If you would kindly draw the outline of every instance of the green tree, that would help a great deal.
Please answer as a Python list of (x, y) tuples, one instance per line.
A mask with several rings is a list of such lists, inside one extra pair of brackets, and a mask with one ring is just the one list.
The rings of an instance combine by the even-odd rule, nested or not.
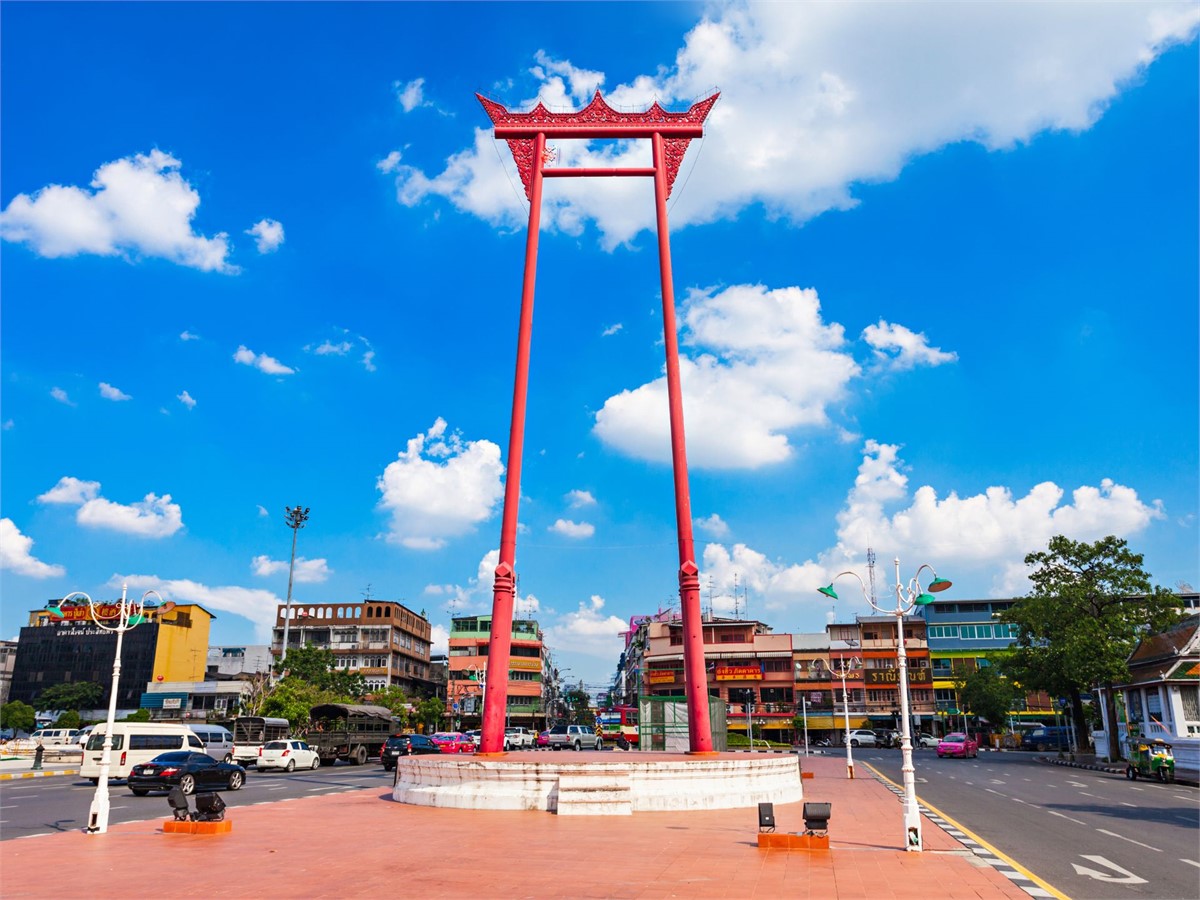
[(132, 722), (149, 722), (151, 718), (149, 709), (144, 708), (140, 708), (124, 717), (121, 721)]
[(426, 733), (438, 730), (445, 716), (446, 704), (441, 698), (431, 697), (420, 700), (416, 705), (415, 719), (423, 728)]
[(58, 728), (79, 728), (81, 721), (78, 712), (74, 710), (67, 710), (59, 715), (54, 724)]
[(101, 685), (91, 682), (69, 682), (51, 686), (42, 691), (36, 699), (39, 708), (45, 710), (73, 710), (97, 708), (103, 698), (105, 691)]
[(365, 680), (361, 675), (336, 667), (336, 657), (331, 651), (318, 648), (310, 643), (301, 648), (290, 649), (285, 660), (275, 664), (274, 668), (277, 673), (299, 679), (334, 695), (334, 699), (328, 702), (353, 702), (359, 700), (366, 691)]
[(590, 706), (589, 696), (581, 683), (578, 687), (566, 691), (563, 695), (563, 699), (569, 709), (569, 720), (574, 724), (595, 725), (595, 716)]
[(0, 727), (13, 729), (15, 731), (33, 731), (36, 719), (36, 714), (33, 707), (19, 700), (13, 700), (0, 707)]
[(328, 703), (345, 702), (342, 698), (323, 688), (319, 687), (311, 682), (295, 676), (288, 676), (281, 680), (262, 705), (262, 715), (286, 718), (294, 731), (302, 731), (308, 724), (310, 711), (312, 707)]
[(997, 671), (995, 667), (987, 665), (969, 672), (955, 679), (955, 685), (962, 707), (974, 715), (985, 719), (995, 728), (1003, 725), (1009, 712), (1022, 692), (1018, 687)]
[(1055, 696), (1069, 698), (1081, 745), (1087, 744), (1082, 694), (1096, 686), (1102, 687), (1109, 729), (1108, 745), (1111, 758), (1117, 758), (1116, 717), (1112, 685), (1128, 677), (1126, 661), (1142, 635), (1165, 628), (1184, 613), (1179, 599), (1167, 589), (1154, 585), (1142, 567), (1143, 555), (1131, 552), (1125, 541), (1111, 535), (1091, 544), (1072, 541), (1061, 535), (1051, 538), (1047, 550), (1026, 555), (1025, 564), (1035, 567), (1030, 577), (1033, 590), (1002, 615), (1002, 621), (1018, 626), (1014, 651), (1004, 667), (1004, 673), (1027, 688), (1043, 689)]

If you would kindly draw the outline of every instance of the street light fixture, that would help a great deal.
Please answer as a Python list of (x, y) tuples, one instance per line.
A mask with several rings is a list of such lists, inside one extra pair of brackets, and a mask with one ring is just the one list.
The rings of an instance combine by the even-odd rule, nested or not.
[(289, 571), (289, 577), (285, 609), (285, 622), (280, 663), (285, 663), (288, 651), (289, 627), (291, 618), (290, 613), (292, 598), (293, 580), (297, 538), (298, 530), (302, 528), (309, 517), (309, 507), (302, 508), (298, 505), (293, 508), (285, 508), (285, 522), (293, 531), (293, 538)]
[(847, 763), (847, 777), (852, 780), (854, 776), (854, 767), (851, 744), (849, 712), (849, 700), (846, 679), (849, 673), (859, 668), (862, 662), (858, 657), (841, 658), (837, 668), (831, 667), (830, 672), (839, 677), (842, 683), (843, 691), (845, 730), (845, 740)]
[[(162, 614), (175, 608), (174, 602), (164, 602), (156, 591), (149, 590), (137, 601), (127, 599), (127, 585), (123, 585), (121, 598), (118, 604), (101, 604), (101, 610), (89, 595), (83, 592), (75, 592), (47, 606), (47, 611), (53, 618), (63, 618), (62, 606), (79, 606), (75, 598), (86, 599), (90, 617), (97, 626), (116, 635), (116, 645), (106, 730), (103, 741), (99, 775), (86, 829), (87, 834), (107, 833), (110, 807), (108, 787), (115, 717), (121, 668), (121, 656), (124, 633), (149, 619), (153, 611)], [(152, 594), (158, 601), (150, 599)]]
[[(918, 852), (923, 850), (919, 807), (916, 800), (915, 781), (909, 718), (908, 677), (907, 657), (903, 629), (903, 617), (917, 606), (926, 606), (934, 601), (932, 594), (946, 590), (952, 583), (939, 577), (930, 565), (922, 564), (906, 586), (900, 579), (900, 559), (894, 559), (896, 579), (895, 589), (896, 609), (884, 609), (876, 603), (862, 578), (853, 571), (840, 572), (833, 580), (849, 574), (857, 579), (868, 604), (879, 613), (896, 616), (897, 636), (897, 661), (900, 679), (901, 739), (903, 786), (903, 813), (906, 850)], [(927, 568), (934, 577), (926, 590), (920, 586), (920, 573)], [(819, 592), (833, 599), (838, 599), (832, 582), (826, 587), (819, 588)]]

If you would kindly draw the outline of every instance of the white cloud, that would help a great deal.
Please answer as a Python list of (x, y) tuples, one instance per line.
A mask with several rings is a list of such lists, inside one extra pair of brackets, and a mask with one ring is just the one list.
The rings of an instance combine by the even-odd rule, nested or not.
[(201, 339), (198, 335), (193, 334), (186, 330), (179, 335), (180, 340), (186, 342)]
[(238, 349), (233, 356), (235, 362), (256, 368), (267, 374), (280, 375), (287, 375), (294, 374), (295, 370), (281, 363), (277, 360), (265, 354), (256, 354), (243, 345), (239, 345)]
[(696, 529), (709, 537), (717, 539), (722, 539), (726, 537), (731, 533), (728, 525), (718, 514), (714, 513), (705, 518), (694, 520), (694, 525)]
[[(946, 577), (971, 576), (990, 583), (993, 596), (1015, 596), (1028, 590), (1024, 555), (1046, 547), (1052, 535), (1063, 534), (1074, 540), (1093, 541), (1110, 534), (1127, 537), (1145, 529), (1152, 521), (1165, 518), (1159, 501), (1144, 504), (1134, 490), (1103, 478), (1099, 486), (1080, 486), (1072, 492), (1070, 502), (1064, 504), (1065, 491), (1050, 481), (1037, 484), (1020, 498), (1009, 487), (989, 487), (982, 493), (961, 498), (953, 491), (941, 500), (933, 487), (925, 485), (910, 494), (897, 446), (867, 440), (856, 479), (838, 516), (837, 542), (813, 559), (796, 565), (773, 560), (741, 543), (729, 549), (719, 544), (708, 544), (703, 551), (702, 584), (711, 577), (718, 595), (713, 604), (718, 611), (732, 611), (734, 575), (750, 592), (750, 600), (775, 610), (799, 603), (801, 608), (817, 601), (812, 592), (848, 568), (866, 576), (865, 550), (873, 547), (882, 558), (902, 560), (901, 578), (910, 578), (921, 564), (929, 563)], [(851, 585), (845, 599), (851, 614), (864, 611), (858, 588)], [(884, 565), (881, 584), (888, 585), (895, 579), (890, 566)]]
[(376, 163), (377, 169), (385, 174), (389, 174), (395, 171), (399, 166), (400, 161), (402, 157), (400, 151), (394, 149), (383, 159)]
[[(690, 465), (708, 468), (755, 468), (786, 460), (794, 453), (786, 432), (804, 426), (827, 426), (826, 407), (844, 396), (848, 382), (860, 372), (859, 366), (845, 350), (842, 325), (823, 323), (817, 291), (792, 287), (769, 290), (761, 285), (735, 285), (719, 292), (693, 291), (682, 308), (683, 343), (695, 349), (693, 356), (681, 356), (680, 367)], [(609, 398), (596, 415), (595, 434), (609, 446), (639, 458), (661, 461), (670, 460), (670, 440), (665, 377)]]
[(50, 394), (55, 400), (66, 405), (73, 406), (77, 405), (71, 401), (67, 392), (56, 386), (51, 389)]
[(572, 539), (583, 539), (593, 537), (596, 528), (591, 524), (586, 522), (577, 522), (559, 518), (548, 530)]
[(936, 366), (955, 361), (959, 358), (955, 352), (945, 352), (938, 348), (929, 346), (926, 336), (922, 333), (915, 333), (904, 326), (887, 322), (880, 318), (878, 324), (867, 326), (862, 333), (863, 339), (874, 349), (877, 360), (893, 369), (906, 370), (921, 365)]
[(10, 518), (0, 518), (0, 569), (11, 571), (18, 575), (39, 579), (60, 577), (66, 574), (64, 566), (44, 563), (32, 555), (33, 540), (22, 533)]
[(613, 325), (605, 328), (602, 332), (602, 336), (613, 336), (623, 329), (623, 323), (616, 323)]
[(580, 602), (576, 611), (562, 615), (554, 624), (544, 629), (545, 642), (557, 652), (574, 652), (609, 660), (617, 657), (623, 648), (622, 632), (628, 630), (628, 623), (616, 616), (603, 614), (604, 598), (594, 594), (588, 601)]
[(132, 399), (131, 396), (124, 393), (119, 389), (102, 381), (99, 385), (99, 391), (101, 396), (106, 399), (114, 401), (124, 401)]
[(211, 238), (194, 233), (192, 222), (200, 202), (199, 194), (178, 174), (181, 162), (157, 149), (146, 155), (140, 154), (105, 163), (95, 172), (90, 191), (73, 186), (49, 185), (31, 195), (17, 194), (0, 217), (0, 238), (28, 244), (38, 255), (54, 258), (81, 254), (138, 256), (162, 258), (203, 271), (237, 272), (228, 262), (228, 235), (222, 232)]
[(432, 105), (424, 99), (423, 89), (425, 78), (418, 78), (403, 84), (394, 81), (393, 87), (396, 93), (396, 97), (406, 114), (419, 107)]
[(50, 504), (79, 505), (75, 519), (81, 526), (119, 532), (140, 537), (157, 539), (172, 536), (183, 526), (180, 506), (172, 502), (169, 493), (160, 497), (153, 493), (147, 494), (142, 501), (126, 505), (116, 503), (99, 495), (101, 484), (97, 482), (87, 482), (65, 475), (54, 487), (37, 498), (40, 503)]
[(327, 340), (314, 348), (310, 351), (317, 355), (329, 355), (344, 356), (352, 349), (353, 345), (348, 341), (342, 341), (335, 344)]
[[(326, 558), (308, 559), (303, 557), (296, 557), (293, 578), (296, 583), (324, 583), (334, 571), (328, 567)], [(260, 577), (269, 577), (288, 572), (289, 568), (289, 562), (272, 560), (266, 555), (254, 556), (251, 562), (251, 568), (254, 574)]]
[(283, 226), (280, 222), (270, 219), (262, 219), (244, 233), (256, 236), (256, 243), (259, 254), (274, 252), (284, 243), (285, 238)]
[(267, 517), (269, 514), (267, 510), (261, 505), (256, 505), (256, 509), (259, 517)]
[(575, 489), (569, 492), (565, 495), (565, 499), (570, 507), (575, 509), (588, 507), (596, 505), (596, 501), (593, 495), (589, 491)]
[(445, 626), (439, 625), (431, 625), (431, 629), (430, 650), (431, 654), (448, 654), (448, 649), (449, 631)]
[[(742, 209), (761, 204), (769, 215), (800, 223), (828, 210), (854, 207), (853, 185), (894, 179), (911, 159), (966, 140), (993, 150), (1010, 148), (1046, 130), (1079, 130), (1092, 126), (1121, 88), (1171, 43), (1194, 36), (1200, 11), (1194, 4), (1078, 2), (1006, 4), (730, 3), (714, 6), (686, 37), (670, 65), (605, 91), (610, 104), (621, 109), (646, 109), (654, 98), (677, 110), (719, 85), (723, 94), (708, 118), (703, 154), (693, 147), (683, 169), (693, 175), (674, 199), (671, 223), (677, 227), (735, 217)], [(521, 214), (505, 199), (516, 176), (506, 148), (502, 168), (489, 129), (480, 127), (469, 147), (449, 158), (443, 172), (431, 176), (411, 167), (397, 166), (399, 201), (410, 206), (436, 194), (463, 210), (503, 226), (521, 227)], [(654, 211), (630, 179), (579, 179), (557, 184), (544, 200), (543, 226), (578, 235), (589, 220), (599, 227), (605, 247), (621, 244), (654, 227)], [(536, 96), (506, 102), (511, 109), (529, 109), (537, 99), (554, 109), (579, 108), (605, 76), (541, 54), (529, 72), (537, 82)], [(648, 165), (647, 141), (617, 143), (567, 142), (560, 149), (563, 164), (601, 166)]]
[(368, 350), (362, 355), (361, 362), (365, 370), (369, 372), (375, 372), (377, 369), (374, 360), (376, 354), (374, 350)]
[(136, 591), (156, 590), (163, 598), (177, 603), (188, 602), (200, 604), (212, 612), (232, 614), (249, 620), (254, 624), (256, 640), (265, 643), (270, 642), (278, 608), (284, 601), (270, 591), (233, 586), (212, 587), (187, 579), (163, 579), (153, 575), (115, 575), (109, 582), (110, 586), (118, 587), (123, 584)]
[(177, 397), (178, 400), (189, 409), (193, 409), (196, 405), (196, 400), (191, 396), (187, 390), (183, 390)]
[(379, 506), (391, 516), (388, 540), (413, 549), (436, 549), (445, 545), (447, 539), (466, 533), (491, 516), (503, 490), (499, 446), (487, 440), (463, 441), (457, 433), (447, 434), (447, 423), (439, 417), (427, 434), (417, 434), (377, 480), (377, 489), (383, 494)]

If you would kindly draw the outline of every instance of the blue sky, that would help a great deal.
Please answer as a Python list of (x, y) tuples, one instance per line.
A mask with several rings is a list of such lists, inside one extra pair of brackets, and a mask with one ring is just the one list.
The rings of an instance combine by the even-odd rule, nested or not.
[[(298, 543), (297, 602), (396, 599), (427, 613), (442, 641), (452, 613), (489, 611), (503, 484), (527, 208), (507, 147), (493, 141), (476, 90), (515, 108), (582, 106), (598, 86), (616, 107), (685, 106), (717, 88), (722, 96), (683, 164), (670, 207), (694, 516), (705, 607), (749, 613), (784, 631), (821, 631), (831, 607), (814, 589), (875, 550), (881, 586), (927, 562), (954, 581), (958, 597), (1010, 596), (1026, 591), (1024, 557), (1059, 532), (1083, 541), (1117, 533), (1142, 553), (1157, 584), (1200, 583), (1197, 531), (1197, 22), (1196, 4), (1131, 4), (5, 4), (0, 8), (2, 380), (0, 584), (4, 636), (14, 635), (29, 609), (76, 589), (109, 598), (121, 585), (203, 603), (217, 614), (213, 643), (260, 642), (287, 587), (288, 505), (312, 508)], [(611, 676), (629, 617), (678, 603), (652, 186), (644, 179), (548, 181), (543, 216), (517, 563), (521, 613), (538, 617), (561, 664), (592, 684)], [(558, 165), (645, 165), (645, 144), (563, 142)], [(849, 589), (832, 612), (842, 618), (868, 609)]]

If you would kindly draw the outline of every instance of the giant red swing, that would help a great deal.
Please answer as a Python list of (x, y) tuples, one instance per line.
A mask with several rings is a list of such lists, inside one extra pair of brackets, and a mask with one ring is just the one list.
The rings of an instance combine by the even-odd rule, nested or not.
[[(540, 102), (530, 112), (516, 113), (477, 94), (494, 127), (494, 137), (508, 143), (530, 203), (499, 557), (494, 576), (494, 593), (480, 753), (500, 753), (503, 749), (515, 587), (514, 568), (535, 281), (543, 179), (560, 177), (652, 177), (654, 181), (679, 558), (678, 576), (684, 637), (684, 675), (691, 753), (713, 753), (701, 627), (700, 594), (691, 517), (666, 202), (691, 139), (703, 137), (703, 122), (719, 96), (717, 92), (681, 113), (667, 112), (656, 102), (643, 113), (620, 112), (607, 105), (598, 90), (589, 104), (576, 112), (549, 112)], [(551, 139), (651, 139), (653, 166), (620, 168), (548, 167), (552, 157), (547, 141)]]

